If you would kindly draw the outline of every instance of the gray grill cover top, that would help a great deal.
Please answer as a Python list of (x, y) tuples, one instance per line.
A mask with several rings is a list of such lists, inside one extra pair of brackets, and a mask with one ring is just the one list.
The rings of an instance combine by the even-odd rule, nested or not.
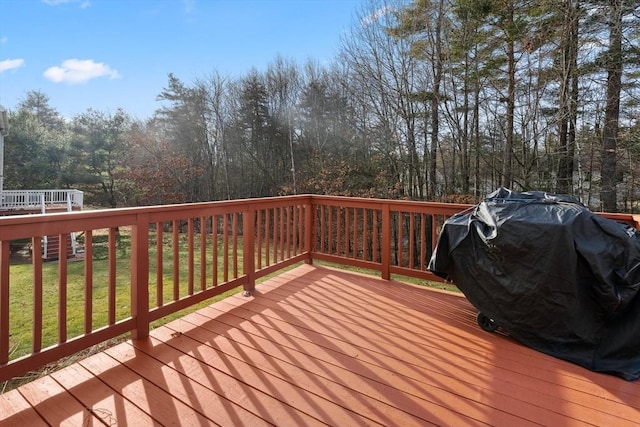
[(428, 268), (438, 276), (452, 280), (478, 310), (493, 320), (506, 332), (525, 345), (553, 356), (576, 363), (591, 370), (613, 374), (633, 382), (640, 377), (640, 232), (629, 226), (596, 215), (573, 198), (540, 192), (516, 193), (502, 187), (473, 208), (449, 218), (445, 223)]

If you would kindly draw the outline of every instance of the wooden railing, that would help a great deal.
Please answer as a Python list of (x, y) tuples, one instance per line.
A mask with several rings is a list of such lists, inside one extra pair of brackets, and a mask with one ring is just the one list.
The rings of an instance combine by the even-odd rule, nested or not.
[(447, 218), (470, 207), (470, 205), (390, 200), (313, 196), (312, 202), (314, 225), (313, 259), (329, 261), (344, 265), (361, 267), (380, 272), (382, 278), (387, 279), (393, 274), (439, 281), (440, 279), (428, 271), (426, 267), (437, 242), (438, 231)]
[(11, 210), (34, 208), (39, 209), (51, 205), (60, 205), (69, 206), (70, 210), (83, 208), (83, 192), (78, 190), (2, 190), (0, 193), (0, 209), (13, 209)]
[[(253, 290), (257, 279), (299, 262), (311, 263), (315, 259), (377, 271), (387, 280), (394, 274), (439, 281), (426, 267), (437, 241), (438, 230), (448, 217), (469, 207), (464, 205), (307, 195), (205, 203), (9, 217), (0, 218), (0, 383), (127, 332), (135, 339), (147, 337), (151, 322), (238, 287), (249, 293)], [(84, 251), (75, 261), (62, 256), (57, 263), (44, 263), (40, 250), (32, 250), (25, 263), (15, 262), (15, 254), (26, 247), (40, 248), (44, 236), (59, 235), (60, 249), (64, 248), (71, 233), (76, 233)], [(639, 228), (640, 216), (607, 215)]]

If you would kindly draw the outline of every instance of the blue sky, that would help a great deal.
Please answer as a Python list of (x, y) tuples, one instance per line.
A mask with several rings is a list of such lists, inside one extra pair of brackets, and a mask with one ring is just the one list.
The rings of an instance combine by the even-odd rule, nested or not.
[(218, 71), (221, 75), (241, 76), (254, 67), (261, 71), (279, 55), (302, 64), (309, 58), (321, 64), (329, 64), (337, 54), (341, 35), (348, 31), (355, 14), (366, 0), (0, 0), (0, 104), (12, 111), (30, 90), (38, 90), (49, 96), (51, 105), (68, 119), (91, 108), (112, 113), (119, 107), (141, 119), (151, 116), (160, 105), (155, 99), (167, 82), (167, 75), (171, 72), (187, 84)]

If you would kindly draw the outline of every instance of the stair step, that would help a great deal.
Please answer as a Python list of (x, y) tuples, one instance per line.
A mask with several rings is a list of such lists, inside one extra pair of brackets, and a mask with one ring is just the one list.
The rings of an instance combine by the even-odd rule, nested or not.
[[(46, 256), (45, 260), (53, 261), (59, 259), (60, 255), (59, 247), (60, 239), (60, 235), (54, 235), (52, 236), (47, 236), (47, 247)], [(67, 258), (71, 258), (74, 256), (73, 252), (73, 248), (71, 240), (71, 236), (67, 235), (66, 250)]]

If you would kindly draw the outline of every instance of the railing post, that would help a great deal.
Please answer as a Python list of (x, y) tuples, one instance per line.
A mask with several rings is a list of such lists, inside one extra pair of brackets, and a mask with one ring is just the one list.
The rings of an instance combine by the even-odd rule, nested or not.
[(243, 212), (243, 272), (246, 277), (246, 281), (243, 287), (243, 296), (250, 296), (255, 289), (255, 267), (256, 249), (254, 245), (256, 209), (253, 205), (249, 205)]
[(9, 281), (10, 251), (10, 241), (6, 240), (4, 241), (0, 241), (0, 365), (8, 364), (9, 356), (9, 322), (10, 318), (9, 313), (10, 290)]
[(385, 281), (390, 279), (391, 246), (391, 228), (390, 207), (388, 203), (384, 203), (382, 206), (382, 228), (381, 235), (382, 233), (381, 246), (381, 276)]
[(305, 206), (304, 243), (307, 252), (307, 256), (305, 259), (305, 263), (311, 265), (313, 262), (313, 255), (314, 249), (313, 242), (314, 230), (316, 229), (315, 218), (315, 212), (313, 202), (313, 198), (310, 196), (307, 200)]
[(136, 340), (148, 337), (149, 333), (149, 268), (149, 214), (138, 214), (136, 218), (136, 224), (132, 227), (131, 256), (131, 279), (132, 285), (131, 290), (132, 312), (132, 316), (135, 320), (135, 328), (132, 332), (132, 339)]

